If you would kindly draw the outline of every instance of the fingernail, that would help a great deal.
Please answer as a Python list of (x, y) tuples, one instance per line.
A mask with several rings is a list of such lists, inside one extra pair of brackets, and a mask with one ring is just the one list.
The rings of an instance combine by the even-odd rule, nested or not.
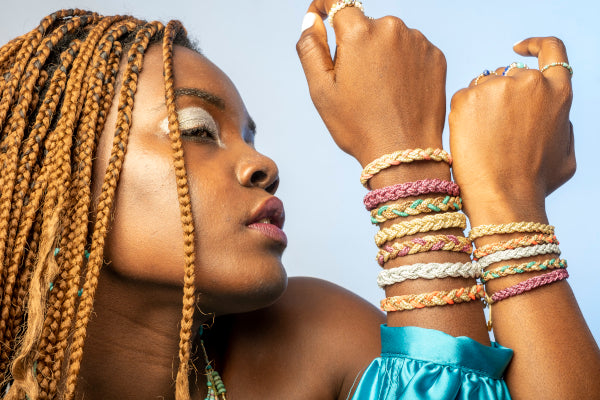
[(521, 40), (513, 44), (513, 48), (514, 47), (523, 42), (525, 40)]
[(307, 29), (313, 26), (315, 22), (317, 17), (318, 17), (316, 13), (310, 12), (308, 12), (304, 17), (302, 23), (301, 32), (303, 32)]

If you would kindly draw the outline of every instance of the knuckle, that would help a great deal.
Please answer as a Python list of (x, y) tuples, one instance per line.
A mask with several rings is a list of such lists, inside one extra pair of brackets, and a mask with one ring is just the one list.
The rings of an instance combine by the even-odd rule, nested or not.
[(450, 103), (450, 112), (449, 117), (452, 118), (454, 113), (452, 112), (461, 108), (462, 105), (469, 102), (471, 95), (472, 90), (468, 88), (462, 88), (455, 93), (452, 97)]
[(542, 73), (535, 69), (528, 69), (530, 70), (523, 71), (523, 80), (526, 85), (536, 87), (542, 85), (545, 79)]
[(399, 18), (392, 16), (385, 16), (380, 19), (380, 23), (389, 29), (392, 30), (398, 31), (399, 30), (407, 30), (407, 28), (403, 21)]
[(366, 21), (364, 22), (357, 22), (346, 28), (344, 28), (344, 38), (357, 39), (361, 40), (368, 36), (370, 32), (371, 28), (371, 24)]
[(566, 82), (557, 86), (557, 98), (561, 100), (564, 103), (569, 105), (572, 103), (573, 97), (573, 92), (572, 87), (570, 83)]
[(299, 56), (302, 57), (316, 50), (318, 46), (318, 40), (315, 34), (307, 33), (300, 38), (296, 44), (296, 50)]
[(552, 36), (545, 38), (544, 43), (544, 45), (545, 45), (551, 48), (565, 52), (566, 48), (563, 41), (557, 37), (553, 36)]
[(420, 30), (416, 29), (410, 29), (411, 34), (417, 39), (422, 41), (426, 41), (428, 42), (425, 36)]

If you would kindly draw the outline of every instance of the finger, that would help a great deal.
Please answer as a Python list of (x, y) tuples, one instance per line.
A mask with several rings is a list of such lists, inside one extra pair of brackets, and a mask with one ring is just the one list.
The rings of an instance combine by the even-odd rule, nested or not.
[(340, 39), (345, 36), (348, 32), (353, 31), (358, 28), (366, 27), (369, 21), (362, 10), (362, 4), (359, 0), (354, 3), (347, 4), (343, 7), (339, 8), (335, 13), (330, 13), (333, 7), (341, 3), (339, 0), (313, 0), (308, 10), (310, 12), (314, 12), (320, 15), (324, 18), (329, 18), (329, 23), (333, 23), (333, 27), (337, 38)]
[(302, 33), (296, 47), (309, 87), (311, 95), (320, 92), (321, 89), (333, 83), (334, 75), (334, 65), (330, 53), (330, 49), (327, 40), (327, 33), (320, 15), (309, 11), (305, 16), (302, 23)]
[(570, 70), (559, 63), (565, 63), (567, 66), (568, 60), (566, 49), (562, 41), (555, 37), (532, 37), (524, 40), (514, 45), (513, 49), (517, 53), (524, 56), (532, 56), (538, 58), (539, 70), (544, 73), (544, 77), (560, 81), (570, 80), (571, 74)]

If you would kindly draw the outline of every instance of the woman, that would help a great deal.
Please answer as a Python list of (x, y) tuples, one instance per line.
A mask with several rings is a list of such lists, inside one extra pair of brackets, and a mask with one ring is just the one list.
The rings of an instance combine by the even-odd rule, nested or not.
[[(379, 354), (378, 326), (383, 317), (366, 303), (335, 286), (311, 280), (292, 280), (284, 294), (285, 274), (279, 260), (286, 241), (281, 231), (283, 208), (273, 196), (278, 181), (276, 165), (253, 149), (254, 127), (238, 95), (226, 76), (187, 44), (176, 24), (161, 25), (67, 13), (42, 22), (43, 28), (4, 47), (4, 65), (16, 65), (4, 79), (5, 146), (2, 208), (4, 216), (3, 294), (4, 350), (2, 361), (12, 365), (8, 398), (36, 397), (37, 379), (40, 397), (146, 398), (172, 395), (173, 356), (179, 351), (177, 397), (203, 396), (207, 389), (193, 374), (188, 388), (188, 363), (193, 353), (193, 367), (203, 370), (206, 365), (196, 332), (215, 315), (231, 315), (216, 323), (207, 342), (208, 357), (223, 374), (231, 398), (317, 398), (346, 398), (353, 392), (363, 369)], [(345, 9), (337, 15), (338, 57), (352, 67), (336, 71), (336, 93), (321, 74), (329, 70), (320, 20), (305, 30), (298, 47), (317, 106), (340, 146), (365, 164), (385, 151), (414, 146), (440, 146), (444, 115), (444, 56), (415, 31), (409, 31), (395, 18), (370, 22), (354, 9)], [(390, 313), (388, 325), (413, 325), (441, 329), (453, 335), (467, 335), (485, 344), (489, 343), (480, 306), (475, 301), (460, 307), (440, 307), (412, 313)], [(356, 121), (337, 114), (351, 97), (370, 92), (354, 85), (368, 66), (359, 60), (376, 60), (383, 74), (367, 85), (387, 89), (361, 98), (370, 107)], [(434, 162), (377, 175), (371, 182), (371, 188), (421, 177), (449, 177), (449, 170)], [(381, 40), (362, 44), (362, 54), (344, 50), (343, 26), (363, 29), (373, 23)], [(400, 79), (386, 67), (401, 57), (410, 60), (409, 70), (432, 65), (426, 79)], [(465, 254), (417, 254), (413, 258), (427, 261), (469, 259)], [(429, 284), (418, 281), (394, 286), (389, 290), (424, 290)], [(53, 55), (35, 52), (41, 43), (62, 49)], [(363, 134), (380, 129), (377, 136), (353, 140), (351, 130)], [(28, 110), (37, 110), (40, 119), (27, 126)], [(334, 3), (312, 5), (321, 15)], [(396, 96), (400, 90), (419, 95), (418, 99)], [(55, 42), (43, 42), (46, 31), (54, 33)], [(180, 312), (181, 282), (184, 287), (183, 319)], [(542, 330), (545, 321), (531, 323), (535, 332)], [(584, 335), (581, 350), (594, 346)], [(17, 342), (22, 320), (26, 318), (26, 328)], [(24, 47), (32, 62), (19, 58)], [(36, 85), (47, 90), (28, 96)], [(208, 314), (192, 315), (195, 305)], [(60, 47), (60, 35), (73, 35)], [(45, 62), (57, 69), (40, 72)], [(88, 25), (87, 38), (77, 27)], [(456, 285), (456, 279), (449, 277), (444, 285)], [(130, 38), (119, 45), (117, 35)], [(569, 174), (560, 174), (558, 184)]]

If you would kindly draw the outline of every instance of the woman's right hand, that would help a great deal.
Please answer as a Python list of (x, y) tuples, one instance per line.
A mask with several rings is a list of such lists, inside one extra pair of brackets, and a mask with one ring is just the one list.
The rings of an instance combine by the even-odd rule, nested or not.
[(314, 23), (304, 30), (296, 47), (305, 72), (313, 102), (338, 146), (343, 150), (356, 158), (363, 166), (381, 155), (402, 149), (420, 147), (442, 147), (442, 133), (445, 117), (445, 88), (446, 62), (443, 53), (426, 39), (419, 31), (409, 28), (398, 18), (389, 16), (375, 20), (367, 18), (358, 8), (350, 6), (338, 11), (333, 21), (337, 45), (335, 59), (331, 58), (325, 27), (321, 19), (337, 1), (333, 0), (313, 0), (304, 23)]
[(461, 189), (466, 211), (473, 224), (508, 222), (493, 219), (495, 214), (508, 218), (531, 220), (537, 216), (545, 219), (544, 200), (546, 196), (565, 182), (574, 174), (576, 167), (573, 138), (573, 128), (569, 121), (569, 114), (572, 98), (571, 75), (568, 69), (562, 66), (555, 66), (539, 72), (545, 65), (558, 62), (568, 62), (565, 47), (559, 39), (552, 37), (537, 37), (525, 40), (515, 45), (514, 50), (520, 55), (538, 57), (539, 69), (512, 69), (507, 76), (500, 76), (505, 67), (496, 70), (497, 75), (489, 75), (472, 81), (469, 87), (461, 90), (453, 96), (449, 118), (450, 128), (450, 145), (454, 161), (454, 176)]

